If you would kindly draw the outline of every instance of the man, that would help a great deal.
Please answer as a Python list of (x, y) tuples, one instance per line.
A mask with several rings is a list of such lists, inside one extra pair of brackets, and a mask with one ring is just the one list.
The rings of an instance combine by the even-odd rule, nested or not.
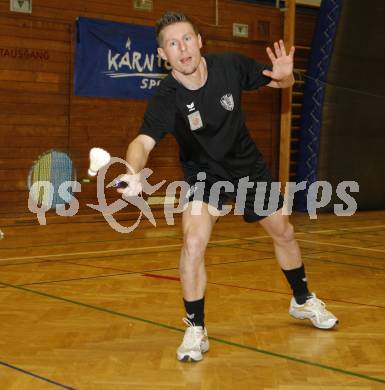
[[(268, 207), (270, 191), (274, 196), (271, 185), (272, 177), (246, 128), (240, 102), (242, 90), (256, 89), (265, 85), (275, 88), (284, 88), (293, 85), (293, 64), (294, 46), (287, 55), (283, 42), (274, 43), (274, 52), (267, 47), (267, 54), (273, 65), (269, 67), (261, 65), (252, 59), (236, 54), (229, 53), (201, 56), (202, 40), (193, 23), (183, 13), (167, 12), (157, 23), (158, 54), (171, 65), (172, 71), (162, 82), (157, 93), (149, 103), (139, 135), (129, 144), (126, 159), (137, 174), (145, 167), (150, 152), (168, 131), (175, 136), (180, 148), (180, 158), (186, 181), (191, 185), (182, 219), (184, 241), (180, 259), (180, 275), (187, 318), (183, 320), (188, 325), (182, 343), (177, 350), (177, 358), (181, 361), (200, 361), (209, 348), (207, 333), (204, 323), (204, 301), (206, 278), (204, 255), (214, 225), (225, 200), (234, 195), (241, 185), (239, 180), (245, 177), (251, 178), (253, 185), (243, 188), (245, 196), (243, 216), (246, 222), (259, 222), (273, 240), (276, 257), (293, 291), (289, 312), (292, 316), (302, 319), (310, 319), (314, 326), (325, 329), (334, 328), (338, 319), (325, 309), (325, 304), (308, 291), (306, 278), (299, 248), (294, 236), (293, 228), (288, 219), (282, 212), (283, 200), (281, 196), (276, 196), (277, 206), (269, 216), (255, 213), (254, 198), (258, 197), (257, 182), (268, 183), (266, 194), (258, 201)], [(138, 175), (126, 174), (123, 179), (129, 183), (129, 188), (117, 190), (127, 196), (137, 195), (142, 190)], [(227, 180), (231, 188), (222, 188), (214, 203), (210, 197), (210, 187), (218, 180)], [(208, 184), (197, 199), (194, 193), (205, 178)]]

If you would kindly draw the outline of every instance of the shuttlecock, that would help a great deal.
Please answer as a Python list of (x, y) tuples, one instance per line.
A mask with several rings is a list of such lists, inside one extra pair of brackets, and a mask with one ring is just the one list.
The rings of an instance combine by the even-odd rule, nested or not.
[(92, 148), (89, 155), (90, 161), (90, 166), (88, 170), (88, 175), (91, 176), (96, 176), (99, 170), (108, 164), (111, 158), (110, 154), (105, 150), (101, 148)]

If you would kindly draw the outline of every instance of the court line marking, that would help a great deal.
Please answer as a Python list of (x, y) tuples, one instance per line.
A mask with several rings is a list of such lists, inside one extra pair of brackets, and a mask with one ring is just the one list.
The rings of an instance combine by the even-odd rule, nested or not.
[(385, 227), (385, 225), (376, 225), (372, 226), (362, 226), (346, 228), (329, 229), (327, 230), (312, 231), (309, 233), (315, 233), (330, 232), (334, 232), (342, 230), (344, 231), (348, 231), (360, 229), (370, 229), (381, 228)]
[[(88, 280), (92, 280), (111, 277), (131, 275), (142, 275), (148, 272), (156, 272), (171, 271), (178, 270), (178, 267), (169, 267), (165, 268), (161, 268), (148, 270), (133, 271), (120, 269), (115, 269), (115, 271), (121, 271), (117, 273), (102, 274), (79, 278), (79, 277), (67, 279), (51, 280), (36, 282), (32, 282), (19, 284), (15, 284), (15, 286), (21, 287), (37, 285), (48, 285), (53, 283), (72, 282)], [(273, 260), (273, 257), (262, 257), (264, 258), (232, 261), (221, 263), (215, 263), (205, 265), (211, 267), (227, 265), (234, 264), (241, 264), (251, 262), (266, 260)], [(72, 265), (81, 265), (76, 263), (66, 263)], [(103, 269), (110, 269), (106, 267), (97, 267)], [(0, 286), (0, 290), (6, 287)]]
[(70, 390), (75, 390), (75, 388), (64, 385), (60, 383), (44, 377), (39, 375), (23, 369), (10, 364), (2, 361), (0, 361), (0, 365), (4, 366), (28, 375), (41, 380), (65, 389)]
[[(102, 256), (96, 256), (92, 258), (88, 257), (84, 257), (76, 258), (68, 260), (64, 259), (54, 260), (45, 260), (28, 262), (20, 263), (13, 263), (2, 265), (0, 263), (0, 267), (38, 264), (43, 263), (47, 263), (52, 262), (61, 261), (65, 264), (72, 264), (68, 261), (94, 260), (98, 260), (110, 257), (109, 255), (104, 255)], [(219, 247), (219, 248), (226, 247), (244, 250), (254, 252), (266, 252), (270, 253), (271, 252), (263, 249), (254, 249), (249, 247), (245, 247), (239, 246), (236, 243), (232, 244), (223, 245), (210, 243), (208, 248), (211, 249)], [(157, 250), (158, 251), (148, 251), (144, 253), (147, 255), (153, 253), (166, 253), (172, 251), (170, 250), (161, 251)], [(122, 269), (118, 269), (113, 267), (97, 267), (93, 265), (85, 264), (88, 266), (92, 266), (96, 268), (102, 268), (115, 270), (122, 271)], [(128, 254), (114, 255), (117, 256), (128, 256), (135, 255), (135, 253), (126, 253)], [(323, 252), (319, 250), (316, 250), (309, 253), (313, 255), (315, 254), (322, 253)], [(39, 259), (39, 256), (37, 256), (33, 259)], [(249, 244), (250, 244), (250, 241), (244, 240)], [(338, 253), (338, 251), (334, 251), (333, 253)], [(274, 258), (274, 255), (269, 257)], [(78, 264), (81, 265), (86, 265), (84, 264)], [(242, 240), (241, 238), (237, 240)]]
[[(27, 248), (29, 249), (36, 248), (60, 247), (74, 245), (92, 244), (113, 243), (123, 242), (127, 243), (127, 237), (116, 239), (110, 239), (81, 241), (65, 242), (61, 242), (60, 244), (54, 243), (56, 244), (48, 243), (35, 245), (21, 246), (7, 247), (3, 247), (2, 250), (8, 250), (23, 249)], [(154, 237), (152, 235), (151, 238), (180, 238), (180, 234), (175, 234), (173, 235), (169, 234), (167, 235), (162, 235)], [(149, 237), (143, 236), (137, 237), (130, 237), (130, 240), (144, 240), (149, 239)], [(84, 231), (80, 231), (79, 233), (84, 233)]]
[[(25, 260), (37, 258), (47, 258), (64, 257), (78, 255), (89, 255), (101, 253), (115, 253), (128, 251), (128, 252), (132, 251), (153, 249), (181, 247), (184, 244), (179, 243), (177, 244), (173, 244), (153, 246), (149, 246), (129, 248), (122, 248), (106, 250), (96, 251), (87, 251), (77, 252), (42, 255), (15, 257), (4, 258), (0, 259), (0, 262), (4, 261), (19, 260)], [(308, 240), (301, 239), (297, 239), (297, 241), (310, 242), (308, 243), (320, 244), (343, 247), (346, 248), (364, 250), (385, 253), (385, 250), (370, 248), (351, 246), (339, 244)], [(209, 244), (225, 243), (227, 242), (243, 240), (254, 240), (259, 239), (272, 238), (268, 235), (264, 236), (252, 236), (248, 237), (234, 238), (223, 240), (214, 240), (209, 242)], [(295, 234), (297, 235), (310, 234), (307, 232), (299, 232)]]
[[(373, 229), (378, 228), (385, 227), (385, 225), (375, 225), (373, 226), (361, 226), (349, 228), (330, 229), (322, 230), (316, 230), (301, 232), (296, 232), (296, 234), (303, 234), (310, 233), (308, 234), (331, 233), (340, 232), (341, 230), (346, 231), (361, 229)], [(45, 244), (29, 246), (27, 248), (55, 247), (58, 246), (62, 247), (62, 246), (90, 244), (90, 241), (75, 241), (73, 242), (60, 243), (60, 245), (52, 244)], [(126, 242), (126, 238), (124, 237), (120, 239), (108, 239), (92, 241), (92, 244), (99, 243)], [(174, 235), (170, 235), (170, 234), (158, 236), (155, 238), (181, 238), (180, 234), (176, 233)], [(6, 250), (25, 249), (25, 246), (21, 246), (17, 247), (3, 247), (2, 250)], [(130, 240), (145, 240), (150, 238), (141, 236), (139, 237), (130, 237)], [(214, 231), (213, 235), (217, 235)], [(19, 225), (15, 228), (20, 227)]]
[[(361, 226), (348, 228), (344, 228), (321, 230), (308, 230), (304, 232), (296, 232), (295, 235), (306, 234), (313, 234), (333, 232), (337, 232), (341, 230), (346, 231), (361, 229), (373, 229), (378, 228), (385, 227), (385, 225), (376, 225), (372, 226)], [(268, 235), (266, 236), (254, 236), (242, 238), (231, 238), (231, 240), (245, 240), (259, 238), (272, 238)], [(175, 234), (173, 235), (163, 235), (159, 238), (180, 238), (181, 235)], [(122, 239), (116, 240), (101, 240), (95, 241), (98, 243), (112, 242), (121, 241), (126, 241)], [(90, 243), (89, 241), (80, 241), (82, 242), (65, 243), (65, 245), (83, 244)], [(133, 240), (141, 240), (151, 238), (153, 237), (132, 237)], [(25, 247), (15, 247), (13, 248), (3, 248), (6, 250), (10, 250), (17, 249)], [(51, 246), (49, 245), (42, 245), (40, 246), (33, 246), (33, 247)], [(217, 235), (214, 231), (212, 235)], [(84, 252), (79, 252), (77, 253), (81, 254)]]
[[(378, 267), (365, 265), (361, 264), (348, 263), (335, 260), (331, 260), (322, 258), (312, 257), (321, 253), (341, 254), (340, 253), (344, 254), (344, 249), (336, 250), (323, 250), (325, 251), (317, 250), (312, 250), (312, 252), (306, 253), (302, 252), (302, 256), (305, 260), (307, 258), (310, 260), (336, 264), (341, 265), (370, 269), (374, 270), (385, 271), (385, 268)], [(248, 247), (238, 246), (233, 245), (226, 245), (223, 247), (230, 247), (253, 251), (254, 250)], [(245, 238), (238, 238), (243, 241), (249, 243), (255, 241)], [(369, 259), (382, 260), (384, 259), (375, 257), (375, 258), (372, 257)], [(348, 254), (348, 256), (363, 257), (356, 255), (352, 254)], [(262, 249), (259, 249), (254, 252), (266, 251)], [(217, 234), (218, 237), (227, 237)], [(297, 239), (297, 241), (301, 241), (301, 239)], [(317, 241), (310, 241), (315, 243)], [(215, 244), (214, 246), (211, 248), (215, 248)], [(221, 247), (219, 244), (217, 247)]]
[[(319, 241), (302, 239), (298, 238), (297, 241), (310, 242), (308, 243), (320, 244), (336, 246), (353, 249), (365, 250), (370, 251), (385, 253), (385, 250), (367, 247), (360, 247), (348, 245), (332, 243), (328, 242)], [(315, 234), (319, 233), (326, 232), (325, 230), (323, 231), (298, 232), (294, 234), (297, 235), (295, 236), (302, 234)], [(250, 236), (252, 237), (238, 238), (240, 240), (250, 241), (255, 239), (259, 237), (257, 235), (256, 237)], [(272, 238), (269, 236), (260, 236), (260, 238), (267, 238), (265, 237)]]
[(350, 227), (348, 228), (342, 227), (331, 229), (333, 228), (324, 229), (320, 229), (320, 226), (318, 229), (314, 227), (313, 229), (310, 228), (305, 225), (297, 225), (297, 229), (294, 230), (301, 229), (299, 230), (305, 229), (307, 233), (320, 233), (341, 232), (354, 232), (358, 230), (369, 230), (369, 233), (372, 229), (374, 233), (375, 232), (381, 232), (384, 230), (374, 230), (380, 228), (385, 228), (385, 225), (360, 226)]
[[(247, 345), (229, 341), (211, 336), (208, 336), (210, 340), (223, 344), (235, 347), (241, 349), (247, 350), (270, 356), (303, 364), (343, 374), (354, 377), (385, 384), (385, 379), (367, 375), (319, 363), (306, 360), (283, 354), (270, 351)], [(79, 306), (122, 317), (147, 324), (179, 332), (184, 334), (185, 330), (172, 326), (140, 317), (133, 316), (126, 313), (116, 311), (102, 307), (89, 304), (35, 290), (6, 283), (0, 281), (1, 285), (48, 298), (73, 304)]]
[[(119, 273), (114, 273), (95, 275), (86, 277), (43, 281), (37, 282), (31, 282), (14, 285), (22, 287), (40, 285), (49, 285), (55, 283), (86, 281), (98, 279), (131, 275), (138, 276), (147, 276), (159, 278), (165, 278), (161, 275), (152, 275), (151, 272), (156, 272), (173, 271), (178, 269), (178, 267), (156, 268), (158, 269), (143, 270), (135, 271), (109, 267), (100, 267), (87, 264), (87, 266), (93, 267), (98, 269), (120, 271)], [(247, 263), (265, 260), (275, 260), (274, 256), (269, 256), (267, 257), (263, 257), (256, 259), (254, 258), (245, 260), (231, 261), (220, 263), (207, 264), (206, 267), (225, 266), (230, 265)], [(209, 284), (218, 285), (226, 287), (232, 287), (242, 289), (252, 290), (287, 295), (291, 295), (288, 293), (271, 290), (259, 289), (242, 286), (219, 283), (207, 281)], [(385, 306), (374, 305), (365, 303), (342, 300), (338, 300), (330, 298), (322, 298), (328, 301), (358, 305), (366, 307), (373, 307), (383, 309), (385, 309)], [(311, 258), (312, 261), (329, 262), (335, 264), (361, 267), (383, 271), (385, 271), (385, 269), (365, 266), (347, 263), (331, 261), (324, 259)], [(84, 264), (80, 264), (64, 260), (62, 264), (79, 265), (84, 266)], [(179, 280), (179, 278), (169, 277), (172, 279)], [(317, 254), (322, 252), (315, 252), (311, 255)], [(0, 289), (7, 288), (0, 285)], [(224, 247), (232, 247), (228, 245)]]
[[(87, 260), (91, 260), (90, 257), (81, 257), (68, 260), (64, 259), (54, 260), (45, 260), (28, 262), (20, 263), (13, 263), (2, 265), (0, 263), (0, 267), (9, 266), (31, 265), (44, 263), (55, 262), (59, 261), (63, 264), (85, 265), (89, 267), (108, 269), (115, 270), (123, 272), (127, 272), (127, 270), (119, 269), (115, 267), (98, 267), (94, 265), (87, 264), (81, 263), (75, 263), (75, 261)], [(349, 266), (353, 266), (370, 269), (374, 269), (382, 271), (385, 271), (385, 269), (377, 267), (370, 266), (359, 264), (341, 262), (325, 259), (320, 259), (316, 257), (311, 257), (323, 252), (319, 250), (302, 255), (309, 257), (313, 261), (319, 261), (323, 262), (339, 264)], [(260, 249), (256, 250), (249, 247), (244, 247), (233, 244), (223, 245), (215, 244), (213, 245), (209, 245), (209, 249), (217, 248), (226, 247), (250, 251), (255, 252), (267, 252), (266, 250)], [(97, 261), (110, 256), (104, 255), (102, 256), (97, 256), (91, 259), (95, 260)], [(147, 255), (152, 253), (169, 252), (172, 250), (161, 251), (150, 251), (144, 253)], [(117, 256), (128, 256), (135, 255), (135, 253), (126, 253), (128, 254), (114, 255)], [(332, 251), (328, 250), (330, 251), (325, 251), (335, 254), (344, 250), (336, 250)], [(245, 242), (250, 243), (250, 240), (243, 239)], [(349, 254), (349, 256), (357, 256), (359, 255)], [(39, 257), (35, 257), (35, 259), (39, 259)], [(68, 262), (73, 260), (73, 263)], [(219, 236), (218, 234), (215, 236)]]
[(366, 226), (357, 227), (345, 228), (341, 228), (337, 230), (348, 230), (365, 229), (370, 229), (381, 228), (385, 227), (385, 225), (381, 224), (383, 225)]
[[(55, 254), (17, 257), (4, 258), (0, 259), (0, 261), (21, 260), (25, 260), (37, 258), (41, 258), (64, 257), (78, 255), (89, 255), (101, 253), (111, 253), (137, 251), (145, 250), (149, 249), (174, 248), (181, 247), (184, 243), (180, 243), (176, 244), (172, 244), (152, 246), (146, 246), (130, 248), (122, 248), (105, 250), (95, 251), (90, 251), (76, 252), (68, 253), (70, 252)], [(232, 239), (210, 241), (209, 244), (224, 243), (234, 241), (238, 241), (242, 238), (230, 238)], [(270, 236), (254, 236), (260, 238), (270, 238)], [(305, 234), (304, 232), (299, 234)], [(252, 236), (248, 238), (253, 238)]]
[[(320, 257), (320, 258), (316, 257), (312, 257), (318, 255), (323, 252), (314, 252), (316, 253), (311, 253), (301, 256), (308, 261), (319, 261), (324, 263), (333, 264), (350, 267), (354, 267), (361, 268), (369, 270), (373, 270), (378, 271), (385, 272), (385, 268), (368, 265), (359, 264), (344, 262), (342, 261), (332, 260), (325, 258)], [(338, 254), (340, 252), (335, 251), (330, 253), (334, 254)], [(377, 260), (381, 260), (383, 259), (374, 258)], [(328, 251), (326, 251), (322, 253), (328, 253)], [(349, 254), (348, 254), (348, 256), (354, 256)]]
[[(382, 240), (378, 239), (374, 241), (372, 240), (362, 239), (361, 241), (365, 244), (372, 245), (374, 248), (378, 246), (383, 246), (383, 242), (378, 242)], [(308, 232), (301, 232), (295, 233), (296, 236), (300, 234), (310, 234), (308, 235), (314, 234), (325, 233), (329, 231), (324, 230), (323, 231), (319, 231), (315, 232), (316, 231)], [(237, 238), (240, 240), (247, 242), (254, 242), (253, 237), (247, 237), (243, 238)], [(353, 248), (372, 250), (374, 249), (369, 246), (368, 247), (362, 246), (364, 247), (351, 247)], [(220, 233), (219, 234), (215, 233), (214, 233), (217, 237), (228, 238), (230, 237)], [(352, 240), (351, 238), (339, 237), (341, 240)], [(308, 240), (308, 242), (316, 243), (320, 241), (312, 240)], [(331, 245), (343, 245), (341, 244), (336, 244), (329, 242), (326, 244)], [(385, 252), (385, 250), (379, 249), (375, 249), (375, 251)], [(350, 234), (348, 233), (340, 233), (339, 236), (345, 234)], [(302, 240), (299, 238), (297, 238), (297, 242), (298, 241)], [(333, 232), (337, 234), (337, 233), (338, 232), (334, 231)]]
[[(242, 286), (229, 284), (218, 282), (207, 281), (207, 284), (218, 285), (216, 286), (235, 288), (261, 292), (283, 295), (291, 297), (292, 293), (257, 288)], [(318, 297), (325, 300), (340, 303), (345, 303), (349, 304), (362, 306), (367, 307), (372, 307), (381, 309), (385, 309), (385, 306), (382, 306), (364, 303), (347, 301), (322, 297)], [(162, 275), (147, 273), (142, 273), (142, 276), (158, 279), (170, 280), (175, 281), (180, 281), (181, 278), (167, 275)], [(156, 270), (152, 272), (157, 272)]]
[(312, 243), (314, 244), (329, 245), (340, 247), (344, 247), (345, 248), (362, 250), (376, 252), (385, 253), (385, 250), (373, 248), (369, 248), (353, 246), (349, 245), (339, 244), (327, 242), (310, 240), (302, 239), (297, 239), (297, 241)]
[[(109, 269), (113, 270), (120, 271), (120, 273), (98, 275), (90, 277), (78, 278), (64, 279), (51, 281), (45, 281), (19, 284), (19, 286), (46, 285), (52, 283), (58, 283), (72, 281), (88, 280), (93, 279), (104, 278), (134, 274), (139, 274), (145, 272), (170, 270), (175, 268), (165, 268), (149, 270), (135, 271), (119, 269), (115, 269), (111, 267), (94, 267), (97, 268)], [(355, 266), (365, 268), (374, 269), (384, 271), (382, 268), (375, 267), (371, 267), (349, 263), (339, 262), (328, 260), (309, 257), (311, 260), (316, 261), (332, 263), (343, 265), (351, 266)], [(217, 245), (217, 247), (230, 247), (255, 251), (250, 248), (244, 248), (234, 245)], [(369, 306), (380, 307), (378, 306), (365, 304), (357, 302), (341, 301), (342, 302), (352, 304), (356, 304), (364, 306)], [(88, 264), (69, 263), (68, 260), (63, 260), (63, 263), (78, 265), (83, 266), (91, 266)], [(320, 252), (313, 252), (307, 255), (313, 255)], [(224, 264), (239, 263), (232, 261), (233, 262), (222, 263)], [(31, 263), (20, 263), (23, 264), (36, 264), (33, 262)], [(223, 264), (220, 263), (218, 264), (211, 264), (214, 266)], [(256, 260), (254, 259), (248, 260), (248, 262)], [(243, 239), (244, 241), (249, 242), (249, 240)], [(214, 244), (211, 248), (215, 248)], [(265, 257), (260, 259), (267, 259)], [(157, 251), (152, 253), (158, 253)], [(270, 255), (268, 258), (272, 258)], [(50, 260), (48, 260), (42, 262), (46, 262)], [(339, 253), (335, 251), (334, 253)], [(53, 262), (56, 260), (51, 260)]]

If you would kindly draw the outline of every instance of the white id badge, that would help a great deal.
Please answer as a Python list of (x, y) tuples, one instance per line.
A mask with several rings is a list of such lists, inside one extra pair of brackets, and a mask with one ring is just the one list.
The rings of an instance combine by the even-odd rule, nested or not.
[(190, 129), (193, 131), (203, 127), (203, 124), (199, 111), (196, 111), (188, 115), (188, 117), (190, 125)]

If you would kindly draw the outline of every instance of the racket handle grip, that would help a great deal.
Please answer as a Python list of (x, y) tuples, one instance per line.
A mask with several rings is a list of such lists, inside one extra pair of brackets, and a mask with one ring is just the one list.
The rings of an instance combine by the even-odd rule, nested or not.
[(126, 188), (128, 187), (128, 183), (124, 181), (120, 181), (118, 180), (114, 182), (113, 187), (116, 188)]

